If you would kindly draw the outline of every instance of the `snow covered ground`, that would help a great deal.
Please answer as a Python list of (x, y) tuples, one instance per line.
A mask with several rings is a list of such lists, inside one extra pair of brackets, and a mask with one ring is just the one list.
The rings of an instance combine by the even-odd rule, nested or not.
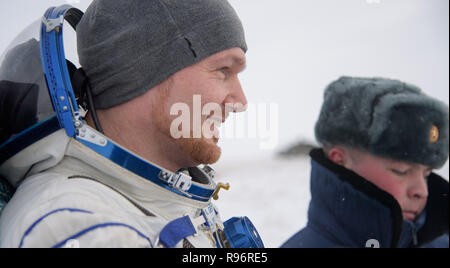
[(287, 159), (282, 159), (269, 155), (262, 155), (255, 158), (240, 159), (234, 162), (223, 162), (215, 166), (217, 174), (217, 181), (229, 182), (231, 186), (229, 191), (221, 191), (219, 200), (214, 203), (219, 207), (222, 218), (226, 220), (234, 216), (246, 216), (250, 218), (262, 237), (266, 247), (278, 247), (293, 234), (306, 224), (307, 216), (306, 214), (310, 198), (309, 179), (310, 166), (308, 157), (302, 157)]

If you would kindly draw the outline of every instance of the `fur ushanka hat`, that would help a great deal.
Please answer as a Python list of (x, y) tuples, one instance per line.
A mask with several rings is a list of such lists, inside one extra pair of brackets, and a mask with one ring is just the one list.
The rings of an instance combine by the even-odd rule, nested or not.
[(396, 160), (422, 164), (435, 168), (441, 168), (447, 160), (449, 152), (449, 110), (447, 105), (422, 93), (418, 87), (394, 80), (379, 78), (363, 78), (343, 77), (328, 86), (324, 95), (324, 101), (318, 122), (315, 127), (316, 139), (323, 145), (344, 145), (364, 150), (378, 156)]

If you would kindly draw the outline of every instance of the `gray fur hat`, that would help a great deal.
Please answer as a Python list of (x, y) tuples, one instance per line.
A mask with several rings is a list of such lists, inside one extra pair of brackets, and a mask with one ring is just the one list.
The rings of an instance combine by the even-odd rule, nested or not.
[(441, 168), (447, 160), (449, 152), (449, 109), (447, 105), (422, 93), (418, 87), (394, 80), (379, 78), (363, 78), (343, 77), (328, 86), (324, 95), (324, 101), (320, 115), (315, 128), (316, 139), (323, 145), (344, 145), (364, 150), (378, 156), (396, 160), (422, 164), (435, 168)]
[(106, 109), (124, 103), (143, 94), (178, 71), (196, 63), (207, 57), (224, 50), (236, 47), (242, 48), (246, 53), (247, 49), (244, 32), (241, 22), (236, 13), (227, 0), (94, 0), (85, 13), (77, 27), (78, 52), (80, 63), (90, 80), (92, 87), (96, 109)]

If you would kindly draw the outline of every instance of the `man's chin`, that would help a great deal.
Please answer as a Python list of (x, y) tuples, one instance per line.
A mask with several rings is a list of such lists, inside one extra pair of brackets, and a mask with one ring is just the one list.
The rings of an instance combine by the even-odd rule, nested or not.
[(199, 164), (203, 164), (208, 165), (216, 163), (220, 159), (221, 153), (221, 148), (217, 144), (219, 140), (214, 138), (212, 139), (208, 139), (204, 138), (200, 139), (182, 139), (177, 139), (177, 144), (180, 146), (181, 150), (185, 152), (193, 161)]

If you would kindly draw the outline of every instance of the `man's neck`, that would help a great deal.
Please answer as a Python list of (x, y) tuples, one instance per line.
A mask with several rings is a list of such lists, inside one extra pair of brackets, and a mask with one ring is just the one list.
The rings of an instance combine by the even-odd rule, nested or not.
[[(176, 172), (181, 168), (190, 166), (183, 158), (184, 154), (181, 154), (177, 145), (168, 139), (166, 135), (158, 131), (156, 131), (152, 128), (146, 131), (145, 136), (141, 133), (137, 133), (136, 129), (130, 128), (126, 126), (115, 124), (109, 124), (99, 116), (105, 135), (112, 140), (138, 156), (160, 167), (172, 172)], [(89, 113), (86, 118), (87, 124), (94, 128), (95, 128), (92, 118)], [(146, 137), (146, 139), (142, 141), (142, 137)], [(127, 136), (122, 134), (127, 133)]]

